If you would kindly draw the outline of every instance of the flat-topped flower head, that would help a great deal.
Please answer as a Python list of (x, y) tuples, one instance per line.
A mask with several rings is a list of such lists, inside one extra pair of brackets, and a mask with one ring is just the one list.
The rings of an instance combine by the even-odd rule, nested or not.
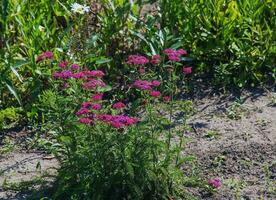
[(153, 55), (151, 61), (150, 62), (154, 65), (156, 65), (160, 63), (161, 61), (161, 56), (157, 54), (158, 55)]
[(84, 114), (89, 114), (90, 112), (90, 110), (88, 108), (84, 107), (80, 108), (76, 113), (77, 116), (86, 115)]
[(99, 70), (91, 70), (93, 71), (86, 70), (88, 71), (84, 71), (85, 75), (89, 77), (96, 77), (100, 78), (104, 76), (105, 75), (103, 71)]
[(144, 67), (140, 67), (138, 71), (140, 75), (144, 75), (145, 73), (145, 68)]
[(170, 97), (168, 96), (164, 96), (163, 99), (164, 102), (167, 103), (170, 101)]
[(111, 122), (113, 118), (113, 116), (109, 114), (101, 114), (97, 116), (98, 120), (105, 122)]
[(92, 104), (91, 109), (95, 110), (99, 110), (103, 107), (99, 104)]
[(156, 87), (160, 85), (161, 83), (161, 82), (157, 80), (153, 80), (152, 83), (152, 85)]
[(164, 52), (168, 57), (168, 59), (172, 61), (177, 62), (181, 61), (181, 56), (186, 55), (187, 55), (187, 51), (183, 49), (176, 50), (169, 48), (167, 49), (165, 49)]
[(213, 178), (215, 179), (210, 179), (208, 182), (208, 184), (214, 188), (220, 188), (222, 185), (222, 183), (220, 179), (218, 178)]
[(72, 71), (68, 70), (66, 70), (59, 72), (55, 72), (52, 74), (53, 78), (60, 79), (68, 79), (72, 77), (73, 77), (73, 75)]
[(183, 69), (183, 73), (187, 75), (192, 73), (192, 67), (186, 66), (184, 66)]
[(72, 77), (76, 79), (81, 79), (85, 77), (85, 74), (83, 72), (80, 72), (72, 74)]
[(149, 63), (149, 61), (146, 57), (142, 56), (134, 55), (130, 55), (130, 57), (129, 55), (126, 63), (130, 65), (144, 65), (148, 63)]
[(136, 80), (133, 84), (132, 86), (138, 89), (143, 90), (152, 90), (152, 83), (146, 80)]
[(58, 65), (59, 67), (63, 69), (67, 67), (69, 63), (68, 61), (61, 61)]
[(96, 89), (98, 87), (104, 87), (106, 85), (102, 80), (98, 79), (93, 79), (89, 80), (90, 81), (84, 83), (82, 87), (84, 87), (82, 88), (88, 90), (92, 89)]
[(94, 104), (91, 102), (83, 102), (81, 106), (83, 108), (89, 108)]
[(150, 94), (150, 96), (157, 98), (160, 97), (161, 93), (158, 91), (151, 91)]
[(126, 105), (125, 104), (121, 102), (119, 102), (115, 103), (112, 107), (114, 109), (121, 109), (126, 107)]
[(103, 93), (99, 93), (95, 94), (91, 97), (92, 101), (98, 101), (102, 100), (103, 96)]
[(71, 67), (72, 70), (79, 70), (80, 68), (81, 67), (77, 64), (72, 64)]
[(51, 51), (47, 51), (45, 52), (44, 52), (40, 55), (38, 56), (36, 62), (38, 63), (46, 59), (52, 59), (53, 57), (53, 53)]
[(80, 118), (79, 121), (80, 123), (85, 124), (90, 124), (94, 121), (92, 119), (88, 118)]

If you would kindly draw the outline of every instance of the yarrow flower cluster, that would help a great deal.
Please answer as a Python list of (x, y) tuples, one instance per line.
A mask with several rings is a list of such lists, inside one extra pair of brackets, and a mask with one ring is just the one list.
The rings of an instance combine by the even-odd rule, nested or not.
[(222, 185), (222, 183), (220, 179), (218, 178), (213, 178), (215, 179), (210, 179), (208, 182), (208, 184), (214, 188), (220, 188)]
[(128, 58), (126, 63), (132, 65), (144, 65), (148, 63), (149, 63), (149, 59), (145, 58), (147, 57), (135, 55), (130, 55)]
[(161, 56), (157, 54), (158, 55), (153, 55), (151, 61), (150, 62), (154, 65), (156, 65), (160, 63), (161, 61)]
[(125, 104), (121, 102), (116, 102), (118, 103), (113, 104), (112, 108), (115, 109), (121, 109), (126, 107), (126, 105)]
[(85, 67), (82, 71), (81, 68), (78, 64), (72, 64), (69, 69), (69, 62), (67, 61), (62, 61), (57, 65), (63, 70), (59, 72), (55, 72), (52, 74), (53, 78), (58, 79), (63, 79), (65, 80), (70, 78), (77, 79), (82, 79), (83, 83), (82, 85), (83, 89), (89, 90), (97, 88), (106, 86), (106, 85), (103, 80), (100, 79), (105, 75), (103, 71), (99, 70), (89, 70), (86, 68)]
[(139, 121), (139, 119), (134, 117), (130, 117), (125, 115), (112, 115), (108, 114), (88, 115), (86, 115), (92, 112), (83, 112), (83, 114), (80, 114), (79, 112), (84, 109), (82, 107), (76, 114), (77, 116), (81, 116), (83, 117), (79, 118), (79, 122), (83, 124), (91, 124), (97, 120), (112, 126), (114, 128), (122, 128), (126, 126), (130, 126), (133, 125)]
[(89, 6), (78, 4), (80, 3), (73, 3), (71, 6), (71, 11), (75, 13), (84, 14), (89, 12), (90, 10)]
[(187, 51), (182, 49), (176, 50), (174, 50), (170, 48), (167, 49), (166, 50), (165, 48), (164, 53), (168, 56), (169, 60), (177, 62), (181, 61), (181, 56), (186, 55), (187, 55)]
[(45, 52), (44, 52), (40, 55), (37, 57), (36, 62), (37, 63), (38, 63), (44, 60), (48, 59), (52, 59), (53, 57), (53, 53), (51, 51), (47, 51)]
[(182, 70), (183, 70), (183, 73), (187, 75), (192, 73), (192, 67), (186, 66), (184, 66)]

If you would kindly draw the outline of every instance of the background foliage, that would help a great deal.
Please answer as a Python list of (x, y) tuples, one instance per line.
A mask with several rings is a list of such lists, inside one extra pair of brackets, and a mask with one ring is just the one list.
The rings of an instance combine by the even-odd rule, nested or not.
[(162, 19), (162, 26), (169, 27), (174, 34), (183, 36), (183, 42), (193, 54), (197, 61), (196, 67), (198, 73), (212, 78), (213, 82), (217, 85), (226, 85), (243, 87), (255, 83), (275, 81), (276, 35), (274, 34), (276, 29), (276, 5), (275, 1), (269, 0), (208, 0), (204, 1), (200, 0), (175, 0), (173, 1), (163, 0), (161, 5)]

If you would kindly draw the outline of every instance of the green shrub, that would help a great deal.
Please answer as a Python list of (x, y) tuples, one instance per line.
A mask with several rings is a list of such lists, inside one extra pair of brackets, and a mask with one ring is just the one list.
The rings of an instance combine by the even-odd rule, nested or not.
[(259, 0), (196, 0), (163, 0), (161, 4), (162, 26), (170, 28), (171, 32), (183, 36), (183, 46), (187, 46), (192, 52), (197, 60), (197, 72), (204, 76), (208, 76), (213, 78), (215, 84), (220, 85), (229, 86), (233, 85), (241, 87), (256, 83), (262, 82), (269, 83), (269, 81), (275, 81), (276, 36), (274, 33), (276, 29), (276, 15), (275, 13), (276, 5), (275, 1), (267, 0), (263, 1)]

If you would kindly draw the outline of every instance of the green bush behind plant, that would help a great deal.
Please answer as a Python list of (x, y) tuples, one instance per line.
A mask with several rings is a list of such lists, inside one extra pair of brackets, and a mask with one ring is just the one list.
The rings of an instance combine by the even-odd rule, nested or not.
[(35, 63), (37, 55), (44, 51), (56, 49), (55, 51), (65, 45), (71, 29), (73, 25), (69, 9), (73, 0), (67, 1), (40, 0), (36, 1), (30, 0), (2, 0), (0, 4), (0, 82), (0, 92), (3, 105), (15, 103), (10, 98), (11, 93), (19, 103), (24, 106), (27, 102), (32, 102), (41, 91), (45, 83), (41, 69)]
[(180, 0), (163, 0), (161, 4), (162, 26), (169, 27), (174, 34), (183, 36), (183, 42), (192, 52), (197, 59), (196, 67), (198, 73), (213, 77), (214, 83), (220, 85), (233, 85), (241, 87), (247, 86), (252, 83), (275, 81), (275, 76), (276, 70), (275, 66), (276, 50), (276, 2), (271, 0)]

